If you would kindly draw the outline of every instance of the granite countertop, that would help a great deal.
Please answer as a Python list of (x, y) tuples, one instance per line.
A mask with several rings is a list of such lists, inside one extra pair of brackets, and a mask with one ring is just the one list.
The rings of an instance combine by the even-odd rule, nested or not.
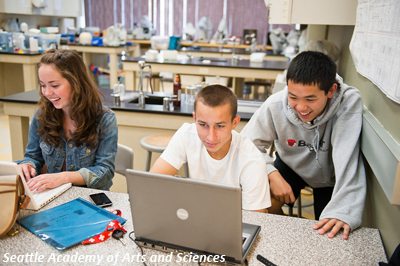
[[(152, 60), (146, 60), (146, 62), (153, 64), (185, 65), (191, 66), (212, 67), (237, 68), (243, 69), (244, 68), (248, 69), (261, 70), (285, 70), (288, 66), (289, 62), (283, 61), (265, 60), (262, 62), (251, 62), (245, 59), (235, 60), (219, 58), (213, 58), (209, 57), (205, 58), (201, 57), (197, 58), (193, 57), (187, 60), (174, 61)], [(142, 60), (145, 60), (144, 57), (128, 57), (121, 61), (126, 62), (133, 62), (135, 63)], [(209, 60), (209, 62), (205, 63), (204, 60)]]
[[(332, 239), (317, 234), (311, 227), (314, 221), (299, 218), (243, 211), (243, 222), (261, 225), (261, 231), (248, 257), (249, 265), (261, 265), (256, 259), (257, 253), (262, 255), (277, 265), (377, 265), (379, 261), (387, 261), (378, 229), (362, 228), (358, 229), (351, 233), (349, 240), (345, 241), (338, 236)], [(56, 265), (58, 259), (58, 265), (84, 265), (85, 261), (73, 261), (79, 258), (88, 260), (85, 265), (143, 265), (138, 259), (140, 252), (134, 242), (129, 239), (128, 235), (133, 229), (132, 218), (128, 193), (106, 192), (107, 196), (112, 200), (113, 206), (106, 209), (111, 210), (118, 209), (122, 211), (122, 216), (127, 220), (125, 227), (128, 232), (124, 238), (125, 246), (117, 240), (110, 239), (103, 243), (84, 246), (78, 245), (63, 252), (58, 251), (18, 225), (20, 231), (18, 235), (0, 240), (0, 254), (3, 264), (5, 258), (9, 258), (14, 255), (20, 258), (30, 258), (30, 261), (23, 261), (12, 265)], [(44, 210), (79, 197), (90, 201), (89, 194), (99, 192), (99, 190), (89, 189), (74, 186), (42, 209)], [(151, 257), (162, 258), (169, 254), (148, 249), (143, 249), (147, 263)], [(177, 256), (173, 256), (172, 262), (150, 263), (150, 265), (199, 265), (196, 263), (176, 263)], [(33, 211), (23, 210), (19, 216), (22, 217), (33, 213)], [(40, 255), (43, 262), (37, 262)]]
[[(173, 111), (167, 111), (163, 110), (163, 105), (146, 104), (145, 108), (139, 108), (138, 104), (129, 102), (132, 98), (125, 101), (121, 101), (121, 105), (116, 105), (112, 96), (111, 95), (112, 90), (108, 89), (100, 89), (104, 97), (104, 104), (110, 108), (115, 111), (141, 112), (142, 113), (151, 113), (163, 115), (171, 115), (188, 116), (192, 116), (192, 112), (188, 111), (180, 110), (180, 108), (177, 108)], [(24, 103), (37, 104), (39, 99), (39, 95), (37, 89), (32, 91), (24, 92), (2, 97), (0, 98), (0, 102), (7, 102)], [(239, 112), (242, 121), (247, 121), (251, 119), (252, 113), (245, 113)], [(128, 93), (133, 93), (132, 91), (128, 91)]]

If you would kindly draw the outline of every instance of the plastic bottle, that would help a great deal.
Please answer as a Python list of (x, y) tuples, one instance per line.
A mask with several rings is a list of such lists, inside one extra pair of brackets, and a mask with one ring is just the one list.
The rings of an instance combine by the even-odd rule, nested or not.
[(174, 79), (173, 90), (174, 97), (176, 95), (177, 98), (174, 101), (174, 106), (176, 107), (180, 107), (181, 95), (181, 79), (179, 74), (176, 74)]
[(119, 91), (121, 98), (124, 98), (125, 94), (125, 85), (123, 83), (119, 83), (118, 86)]

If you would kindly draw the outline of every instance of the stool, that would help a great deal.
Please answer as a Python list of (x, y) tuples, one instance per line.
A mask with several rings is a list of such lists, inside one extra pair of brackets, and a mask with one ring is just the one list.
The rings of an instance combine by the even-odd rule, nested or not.
[(147, 81), (146, 89), (148, 92), (148, 88), (150, 85), (150, 89), (152, 93), (155, 91), (159, 91), (161, 88), (161, 91), (164, 91), (163, 77), (158, 73), (146, 72), (144, 75)]
[[(307, 194), (312, 195), (312, 188), (308, 186), (305, 187), (305, 188), (301, 190), (298, 198), (296, 202), (295, 203), (297, 202), (297, 206), (294, 207), (293, 205), (287, 205), (288, 207), (288, 215), (290, 216), (294, 216), (293, 212), (293, 208), (297, 208), (297, 216), (301, 218), (302, 218), (302, 208), (313, 206), (313, 203), (307, 204), (303, 206), (301, 197), (304, 192), (304, 194), (309, 193)], [(271, 145), (268, 150), (268, 155), (272, 157), (274, 157), (275, 149), (275, 145), (273, 141), (271, 144)]]
[(297, 200), (297, 206), (293, 207), (294, 206), (288, 206), (288, 212), (289, 216), (294, 216), (293, 212), (293, 208), (297, 208), (297, 216), (300, 218), (302, 218), (302, 210), (303, 206), (304, 208), (313, 206), (313, 203), (308, 204), (304, 205), (302, 205), (302, 200), (301, 198), (302, 194), (306, 194), (307, 193), (311, 195), (312, 195), (312, 188), (307, 186), (308, 187), (306, 187), (300, 191), (300, 194)]
[(172, 136), (172, 135), (167, 133), (165, 134), (159, 134), (146, 136), (140, 139), (140, 143), (141, 147), (147, 151), (146, 167), (146, 171), (150, 170), (152, 154), (154, 152), (161, 153), (164, 151), (168, 144)]

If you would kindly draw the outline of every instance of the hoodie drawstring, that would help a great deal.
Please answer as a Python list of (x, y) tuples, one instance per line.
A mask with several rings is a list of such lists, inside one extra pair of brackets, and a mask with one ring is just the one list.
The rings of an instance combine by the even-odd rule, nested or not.
[(317, 162), (319, 168), (323, 168), (322, 167), (319, 161), (318, 155), (320, 139), (319, 129), (319, 125), (317, 125), (315, 129), (315, 135), (312, 142), (313, 148), (316, 155), (315, 155), (316, 157), (315, 158)]

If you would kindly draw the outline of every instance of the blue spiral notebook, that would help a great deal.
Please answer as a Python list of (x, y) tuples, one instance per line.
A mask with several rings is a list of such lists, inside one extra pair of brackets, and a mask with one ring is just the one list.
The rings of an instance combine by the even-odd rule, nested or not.
[(23, 227), (37, 236), (48, 244), (54, 247), (58, 250), (63, 250), (80, 243), (84, 240), (87, 239), (104, 231), (108, 223), (113, 220), (117, 220), (123, 225), (127, 220), (95, 205), (81, 198), (76, 199), (50, 209), (27, 216), (18, 221)]

